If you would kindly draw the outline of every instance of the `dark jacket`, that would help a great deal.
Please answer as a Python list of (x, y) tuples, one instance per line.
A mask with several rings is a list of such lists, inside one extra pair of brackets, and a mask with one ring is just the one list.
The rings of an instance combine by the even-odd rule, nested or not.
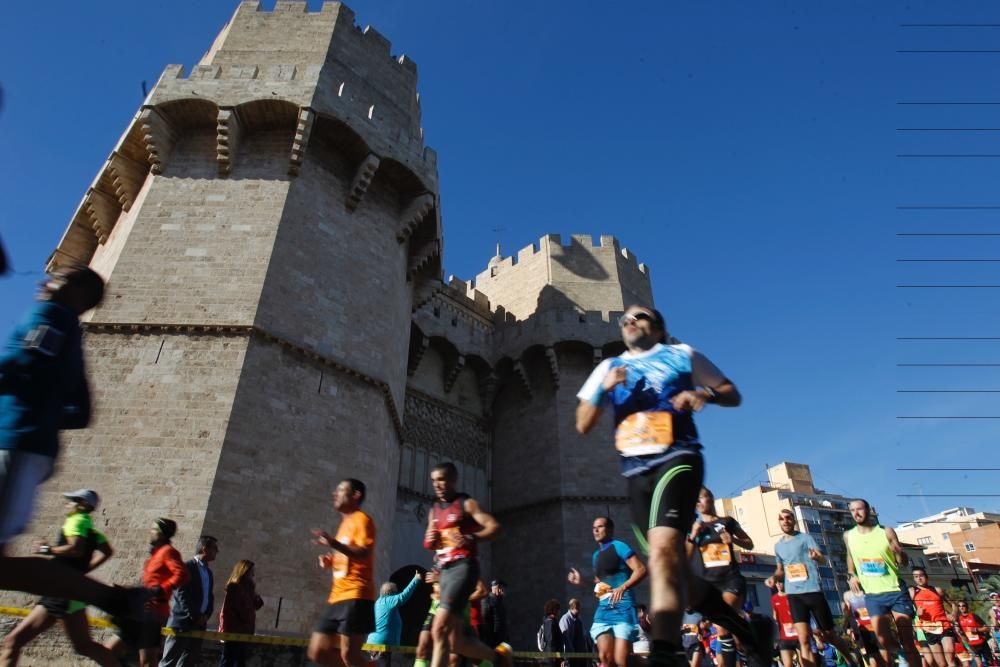
[(563, 635), (559, 626), (559, 621), (553, 616), (546, 616), (543, 620), (541, 628), (541, 642), (542, 646), (540, 650), (543, 652), (563, 652), (564, 648), (564, 644)]
[(206, 565), (209, 583), (208, 600), (208, 608), (203, 617), (200, 613), (203, 598), (202, 581), (197, 559), (192, 558), (184, 563), (188, 576), (188, 582), (174, 591), (171, 602), (171, 610), (167, 626), (182, 631), (197, 629), (203, 629), (214, 608), (214, 598), (213, 594), (214, 578), (211, 569)]
[(263, 604), (263, 600), (255, 593), (255, 585), (252, 578), (247, 577), (237, 584), (228, 584), (219, 617), (219, 632), (246, 634), (254, 634), (256, 612)]
[(574, 652), (589, 652), (590, 648), (586, 641), (586, 634), (583, 627), (582, 619), (578, 616), (574, 617), (572, 613), (568, 611), (560, 618), (559, 626), (563, 636), (564, 651), (569, 653)]
[(490, 646), (495, 646), (503, 642), (509, 642), (507, 611), (504, 603), (503, 596), (496, 596), (490, 593), (483, 601), (483, 624), (481, 630), (483, 634), (483, 640)]

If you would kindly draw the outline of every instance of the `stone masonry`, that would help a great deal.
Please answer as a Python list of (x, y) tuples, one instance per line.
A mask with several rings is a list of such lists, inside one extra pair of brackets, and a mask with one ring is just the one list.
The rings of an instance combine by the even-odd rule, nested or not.
[[(377, 578), (430, 560), (420, 544), (430, 503), (429, 468), (442, 459), (457, 462), (461, 485), (502, 521), (503, 538), (483, 552), (484, 575), (508, 581), (515, 647), (530, 649), (545, 599), (580, 597), (588, 614), (594, 607), (588, 589), (571, 590), (564, 578), (570, 565), (589, 571), (592, 517), (609, 513), (619, 525), (618, 537), (633, 542), (608, 422), (585, 440), (574, 432), (575, 393), (597, 361), (622, 349), (616, 318), (631, 303), (653, 304), (648, 269), (612, 237), (547, 235), (509, 258), (498, 253), (473, 280), (442, 279), (442, 238), (435, 152), (423, 145), (415, 63), (405, 56), (390, 56), (390, 43), (373, 28), (358, 29), (351, 9), (335, 1), (309, 12), (305, 3), (279, 0), (272, 12), (244, 0), (199, 64), (190, 73), (169, 65), (87, 190), (49, 264), (88, 263), (108, 279), (107, 299), (85, 322), (85, 344), (96, 409), (91, 429), (66, 433), (57, 476), (45, 486), (31, 536), (48, 535), (61, 523), (60, 490), (92, 486), (104, 496), (97, 522), (117, 551), (96, 576), (118, 583), (135, 583), (146, 553), (147, 528), (157, 516), (171, 516), (181, 525), (175, 543), (188, 558), (202, 532), (220, 538), (216, 598), (236, 559), (254, 559), (265, 605), (258, 615), (259, 633), (308, 633), (326, 597), (329, 576), (317, 568), (309, 530), (336, 525), (329, 494), (339, 478), (365, 479), (370, 494), (364, 506), (378, 524)], [(56, 658), (42, 642), (25, 654), (24, 664), (74, 664), (63, 649)], [(4, 595), (5, 603), (27, 604), (26, 596)], [(25, 554), (32, 539), (26, 535), (14, 548)]]

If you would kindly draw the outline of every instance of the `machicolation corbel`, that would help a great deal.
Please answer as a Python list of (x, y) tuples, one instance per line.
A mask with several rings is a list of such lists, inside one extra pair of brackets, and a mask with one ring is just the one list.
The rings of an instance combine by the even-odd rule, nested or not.
[(129, 158), (118, 152), (114, 152), (109, 159), (108, 167), (116, 195), (123, 210), (129, 211), (142, 186), (149, 168), (147, 164), (141, 164)]
[(228, 175), (231, 171), (242, 134), (242, 125), (235, 108), (220, 108), (217, 117), (217, 154), (218, 172), (220, 176)]
[(459, 354), (450, 365), (445, 372), (444, 383), (444, 389), (445, 393), (450, 393), (461, 371), (465, 366), (466, 360), (464, 355)]
[(156, 175), (162, 173), (167, 159), (177, 140), (177, 134), (169, 121), (154, 107), (145, 107), (140, 114), (140, 121), (143, 133), (143, 137), (148, 154), (151, 172)]
[(545, 348), (545, 355), (549, 364), (550, 378), (553, 384), (553, 388), (557, 390), (559, 386), (560, 373), (557, 355), (552, 345)]
[(102, 191), (92, 188), (87, 193), (84, 200), (84, 205), (96, 237), (99, 243), (105, 244), (116, 223), (121, 210), (120, 203), (112, 196)]
[(295, 134), (293, 140), (291, 151), (288, 175), (296, 176), (299, 174), (308, 142), (316, 115), (314, 111), (310, 108), (300, 108), (298, 115)]
[(531, 385), (527, 370), (522, 360), (518, 360), (513, 363), (513, 369), (514, 373), (518, 379), (524, 396), (530, 400), (532, 397)]
[(351, 186), (346, 199), (346, 208), (350, 211), (354, 211), (360, 203), (367, 191), (380, 165), (380, 158), (373, 153), (369, 153), (359, 166), (352, 181)]
[(435, 196), (431, 193), (427, 192), (417, 196), (409, 202), (406, 206), (402, 217), (403, 225), (397, 237), (398, 241), (402, 243), (406, 241), (418, 226), (426, 217), (434, 207), (435, 203)]

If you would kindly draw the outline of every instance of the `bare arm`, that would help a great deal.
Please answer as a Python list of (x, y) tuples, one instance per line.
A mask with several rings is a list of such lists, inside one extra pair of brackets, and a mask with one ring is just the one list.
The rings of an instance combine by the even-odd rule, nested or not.
[[(335, 537), (324, 531), (320, 530), (314, 530), (315, 542), (317, 544), (328, 547), (343, 554), (352, 560), (362, 560), (366, 559), (371, 549), (365, 545), (346, 544), (337, 541)], [(323, 565), (323, 567), (329, 567), (329, 565)]]
[(775, 588), (775, 581), (783, 580), (784, 576), (784, 572), (783, 567), (781, 561), (776, 559), (776, 565), (774, 574), (765, 581), (765, 585), (769, 588)]
[(907, 554), (903, 549), (893, 528), (889, 527), (885, 527), (884, 530), (891, 549), (896, 555), (898, 566), (906, 568), (909, 564), (909, 560)]
[(79, 536), (72, 536), (65, 545), (53, 546), (49, 547), (48, 553), (55, 556), (74, 558), (80, 558), (85, 554), (86, 544), (84, 538)]
[(862, 594), (862, 590), (856, 574), (856, 570), (850, 549), (847, 535), (845, 532), (844, 539), (846, 553), (845, 557), (848, 575), (848, 583), (851, 589), (851, 591), (857, 595)]
[(752, 539), (737, 522), (734, 533), (732, 535), (732, 542), (744, 550), (752, 550), (754, 546)]
[(620, 601), (626, 591), (635, 586), (645, 578), (647, 574), (647, 569), (637, 555), (634, 554), (626, 560), (626, 563), (632, 571), (631, 577), (620, 586), (612, 590), (611, 604), (616, 604)]
[(492, 515), (482, 510), (475, 499), (467, 498), (464, 504), (465, 511), (478, 523), (482, 526), (481, 530), (471, 535), (477, 541), (491, 541), (497, 538), (500, 532), (500, 525)]
[(621, 365), (610, 370), (601, 385), (600, 395), (596, 396), (594, 400), (581, 400), (576, 411), (576, 429), (581, 434), (586, 434), (596, 425), (602, 412), (600, 405), (604, 394), (619, 384), (624, 383), (626, 379), (626, 369)]
[(96, 546), (96, 547), (89, 565), (89, 571), (92, 571), (104, 563), (113, 556), (113, 550), (108, 542), (104, 542)]
[(730, 380), (726, 379), (722, 383), (711, 388), (711, 393), (703, 388), (698, 388), (681, 392), (671, 398), (671, 403), (675, 409), (696, 412), (702, 410), (705, 405), (710, 403), (724, 407), (738, 407), (742, 401), (742, 397), (735, 385)]

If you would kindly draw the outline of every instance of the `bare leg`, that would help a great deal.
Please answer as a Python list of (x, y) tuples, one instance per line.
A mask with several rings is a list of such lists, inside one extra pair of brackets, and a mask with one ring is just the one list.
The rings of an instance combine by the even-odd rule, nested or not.
[(368, 661), (364, 656), (361, 650), (366, 636), (361, 634), (354, 634), (350, 635), (339, 635), (340, 639), (340, 656), (343, 663), (349, 667), (368, 667)]
[(815, 667), (815, 662), (811, 646), (811, 629), (808, 622), (793, 624), (798, 635), (800, 663), (803, 667)]
[(605, 632), (597, 637), (596, 643), (599, 661), (602, 666), (607, 667), (614, 667), (615, 663), (614, 651), (615, 645), (615, 638), (611, 632)]
[(915, 646), (915, 642), (911, 618), (903, 614), (893, 612), (893, 619), (895, 623), (900, 643), (908, 664), (913, 665), (920, 664), (920, 658)]
[(955, 640), (951, 637), (943, 637), (940, 644), (943, 654), (944, 664), (950, 667), (955, 663)]
[(663, 526), (651, 528), (648, 532), (651, 609), (651, 640), (667, 642), (678, 650), (681, 645), (681, 623), (687, 599), (686, 581), (688, 577), (688, 564), (684, 548), (684, 533), (674, 528)]
[(782, 665), (782, 667), (794, 667), (795, 659), (795, 651), (787, 649), (781, 649), (780, 654)]
[(91, 637), (85, 611), (80, 611), (66, 616), (62, 619), (65, 632), (72, 643), (77, 653), (90, 659), (105, 667), (119, 667), (120, 663), (110, 649), (94, 641)]
[(40, 605), (34, 607), (30, 613), (3, 639), (0, 655), (0, 664), (4, 667), (14, 667), (17, 663), (22, 649), (32, 640), (56, 623), (57, 619), (49, 615), (46, 609)]
[(339, 635), (313, 632), (311, 636), (307, 652), (308, 659), (316, 664), (328, 667), (345, 667), (341, 655)]
[(856, 662), (854, 651), (848, 643), (835, 631), (831, 630), (819, 630), (818, 632), (825, 643), (832, 644), (841, 654), (847, 660), (852, 663)]
[(616, 638), (614, 640), (614, 655), (616, 664), (620, 667), (625, 667), (628, 661), (628, 657), (632, 652), (632, 644), (628, 640)]

